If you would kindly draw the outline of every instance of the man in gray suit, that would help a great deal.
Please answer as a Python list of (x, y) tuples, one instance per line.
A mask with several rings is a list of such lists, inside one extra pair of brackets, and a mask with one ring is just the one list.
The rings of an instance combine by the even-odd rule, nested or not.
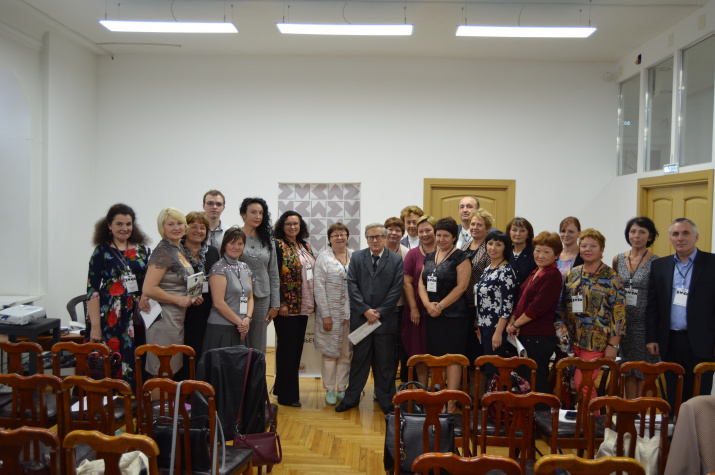
[(393, 409), (392, 398), (395, 393), (395, 356), (397, 325), (396, 305), (403, 291), (404, 268), (402, 256), (385, 248), (387, 232), (382, 224), (374, 223), (366, 226), (365, 235), (369, 247), (354, 253), (351, 259), (347, 276), (351, 310), (351, 332), (367, 322), (372, 325), (379, 321), (381, 325), (364, 339), (354, 346), (348, 386), (343, 401), (335, 408), (335, 412), (344, 412), (359, 405), (361, 395), (368, 378), (372, 359), (375, 358), (374, 383), (375, 395), (383, 411), (387, 414)]

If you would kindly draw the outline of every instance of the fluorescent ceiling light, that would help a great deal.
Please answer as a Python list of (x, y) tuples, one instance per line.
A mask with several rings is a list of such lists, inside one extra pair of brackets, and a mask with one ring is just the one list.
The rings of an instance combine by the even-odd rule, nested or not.
[(343, 35), (366, 36), (408, 36), (412, 35), (413, 25), (409, 24), (396, 24), (392, 25), (382, 24), (308, 24), (286, 23), (277, 23), (277, 26), (281, 33), (286, 34), (325, 35)]
[(534, 38), (586, 38), (596, 31), (596, 27), (530, 27), (508, 26), (476, 26), (462, 25), (457, 28), (456, 36), (493, 37)]
[(109, 30), (115, 32), (134, 32), (157, 33), (238, 33), (237, 29), (233, 23), (225, 22), (201, 22), (149, 21), (131, 21), (109, 20), (100, 20), (99, 23)]

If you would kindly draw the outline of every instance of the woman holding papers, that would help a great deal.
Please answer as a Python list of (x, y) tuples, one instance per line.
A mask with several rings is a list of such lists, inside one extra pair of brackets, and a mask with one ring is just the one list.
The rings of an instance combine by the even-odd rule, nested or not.
[[(543, 393), (552, 393), (548, 380), (550, 358), (555, 349), (556, 341), (554, 322), (562, 286), (562, 277), (556, 262), (563, 248), (560, 237), (557, 233), (543, 231), (533, 241), (533, 256), (537, 267), (528, 276), (520, 286), (519, 299), (506, 331), (512, 336), (517, 337), (526, 350), (527, 356), (537, 362), (536, 385), (532, 390)], [(523, 372), (522, 377), (529, 377), (528, 370)]]
[[(177, 208), (163, 208), (159, 214), (157, 221), (159, 233), (163, 238), (152, 253), (143, 287), (144, 296), (153, 299), (161, 305), (161, 317), (154, 321), (146, 331), (147, 343), (165, 346), (184, 343), (184, 322), (186, 309), (193, 304), (198, 306), (203, 300), (200, 296), (193, 299), (187, 295), (187, 281), (189, 276), (193, 275), (193, 268), (185, 256), (181, 242), (186, 230), (186, 218)], [(159, 363), (157, 356), (150, 353), (147, 356), (146, 370), (152, 375), (158, 375)], [(183, 366), (183, 355), (177, 354), (170, 361), (171, 370), (175, 373)]]
[[(564, 285), (559, 318), (564, 321), (572, 341), (575, 356), (587, 360), (604, 357), (615, 360), (618, 352), (620, 340), (626, 329), (625, 318), (626, 296), (620, 276), (602, 261), (606, 238), (598, 231), (590, 228), (581, 232), (579, 239), (580, 254), (584, 261), (583, 265), (575, 267), (568, 272)], [(581, 372), (577, 370), (574, 377), (575, 386), (579, 386), (581, 379)], [(594, 370), (593, 375), (594, 381), (599, 372)], [(592, 397), (596, 396), (594, 385)]]
[(276, 251), (280, 280), (280, 309), (274, 322), (276, 334), (276, 375), (274, 389), (279, 404), (300, 407), (299, 392), (299, 369), (308, 317), (314, 310), (315, 306), (313, 290), (314, 286), (315, 259), (310, 246), (307, 242), (309, 234), (306, 224), (299, 213), (291, 210), (282, 214), (275, 226)]
[[(426, 344), (428, 353), (434, 356), (441, 356), (447, 354), (465, 354), (467, 347), (467, 336), (472, 320), (468, 314), (466, 303), (463, 296), (469, 281), (471, 267), (466, 253), (456, 248), (455, 243), (458, 233), (458, 225), (452, 217), (439, 219), (435, 225), (436, 249), (425, 256), (419, 287), (419, 293), (425, 312), (427, 340)], [(458, 389), (461, 381), (461, 366), (452, 364), (447, 370), (447, 389)], [(454, 413), (454, 401), (450, 401), (448, 410)]]
[[(199, 305), (189, 307), (186, 312), (184, 327), (185, 331), (184, 343), (196, 351), (195, 361), (199, 361), (203, 353), (203, 343), (207, 322), (212, 306), (212, 301), (209, 287), (208, 274), (212, 267), (220, 258), (218, 249), (208, 244), (209, 240), (208, 231), (210, 227), (206, 214), (202, 212), (190, 212), (186, 217), (188, 225), (187, 233), (181, 241), (184, 249), (185, 255), (192, 266), (194, 274), (200, 272), (205, 275), (203, 284), (202, 293), (203, 302)], [(184, 365), (176, 377), (177, 381), (189, 378), (189, 357), (184, 355)]]
[(326, 403), (333, 405), (344, 398), (350, 371), (350, 352), (348, 336), (350, 332), (350, 303), (347, 282), (347, 272), (352, 252), (347, 247), (349, 232), (343, 223), (335, 223), (329, 227), (327, 232), (330, 248), (321, 253), (316, 262), (314, 292), (316, 309), (315, 314), (315, 332), (314, 345), (322, 355), (322, 378), (324, 387), (327, 392), (325, 397)]
[(221, 259), (211, 268), (209, 279), (213, 303), (208, 320), (203, 346), (205, 350), (242, 345), (246, 346), (245, 340), (250, 328), (254, 307), (254, 299), (252, 289), (252, 274), (248, 265), (244, 262), (239, 261), (245, 246), (246, 236), (238, 226), (233, 226), (224, 233), (220, 251)]
[(145, 299), (140, 300), (142, 286), (146, 273), (150, 250), (145, 245), (149, 239), (135, 223), (135, 214), (132, 208), (123, 204), (115, 204), (109, 210), (106, 216), (96, 223), (93, 240), (96, 247), (90, 259), (87, 283), (88, 311), (85, 337), (87, 342), (105, 343), (114, 351), (119, 352), (122, 356), (121, 374), (113, 374), (112, 377), (122, 378), (134, 388), (135, 380), (134, 350), (136, 346), (145, 343), (137, 336), (142, 335), (145, 327), (135, 328), (133, 317), (137, 304), (145, 310), (150, 309)]

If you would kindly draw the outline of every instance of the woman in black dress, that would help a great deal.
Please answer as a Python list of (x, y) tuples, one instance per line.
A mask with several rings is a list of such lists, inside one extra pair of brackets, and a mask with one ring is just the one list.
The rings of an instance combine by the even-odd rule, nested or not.
[[(466, 253), (455, 247), (458, 230), (457, 222), (451, 217), (439, 219), (435, 227), (436, 241), (436, 250), (426, 255), (420, 279), (419, 292), (425, 311), (427, 342), (427, 352), (435, 357), (447, 354), (465, 354), (467, 347), (467, 336), (472, 320), (468, 315), (464, 294), (469, 282), (471, 266)], [(461, 382), (461, 365), (451, 365), (446, 371), (447, 389), (458, 389)], [(450, 401), (448, 411), (454, 413), (454, 402)]]

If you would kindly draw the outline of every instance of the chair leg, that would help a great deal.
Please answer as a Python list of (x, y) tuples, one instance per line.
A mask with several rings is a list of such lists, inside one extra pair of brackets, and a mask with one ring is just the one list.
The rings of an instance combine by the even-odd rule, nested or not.
[(272, 463), (271, 465), (268, 465), (267, 468), (267, 473), (271, 473), (273, 467)]

